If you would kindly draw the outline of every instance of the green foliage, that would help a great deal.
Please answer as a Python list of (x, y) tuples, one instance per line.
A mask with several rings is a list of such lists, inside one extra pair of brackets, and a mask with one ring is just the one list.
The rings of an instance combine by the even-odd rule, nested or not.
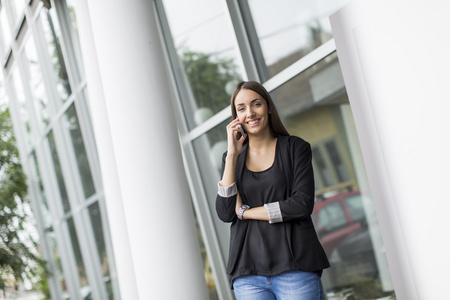
[(183, 65), (193, 93), (197, 103), (198, 107), (209, 107), (214, 113), (218, 112), (229, 104), (230, 99), (230, 95), (226, 93), (225, 88), (229, 83), (236, 83), (241, 80), (232, 59), (213, 58), (212, 55), (198, 52), (188, 51), (184, 51), (183, 56)]
[[(198, 107), (205, 107), (210, 108), (213, 114), (217, 113), (226, 107), (230, 105), (231, 91), (226, 91), (227, 87), (231, 89), (242, 79), (237, 71), (237, 68), (232, 59), (227, 59), (214, 57), (209, 54), (184, 50), (182, 59), (186, 74), (188, 80), (193, 94)], [(212, 129), (207, 136), (211, 146), (222, 140), (226, 140), (224, 127), (219, 126)]]
[(25, 276), (32, 279), (36, 274), (36, 266), (43, 265), (43, 261), (38, 257), (36, 249), (38, 245), (31, 235), (25, 230), (24, 225), (27, 221), (29, 217), (23, 208), (28, 205), (27, 192), (26, 177), (23, 172), (15, 142), (11, 120), (9, 114), (9, 110), (0, 107), (0, 288), (4, 287), (6, 281), (12, 278), (19, 281)]

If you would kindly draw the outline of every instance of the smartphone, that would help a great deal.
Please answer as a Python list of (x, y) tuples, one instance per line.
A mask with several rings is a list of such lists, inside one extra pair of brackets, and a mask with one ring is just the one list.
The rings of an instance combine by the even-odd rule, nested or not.
[(240, 131), (240, 135), (239, 133), (236, 138), (237, 138), (238, 141), (241, 137), (241, 136), (245, 136), (245, 132), (241, 124), (238, 124), (238, 127)]

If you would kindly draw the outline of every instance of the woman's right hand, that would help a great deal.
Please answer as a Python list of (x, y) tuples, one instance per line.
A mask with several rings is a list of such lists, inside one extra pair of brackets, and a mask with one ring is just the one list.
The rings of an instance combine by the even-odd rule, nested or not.
[(238, 133), (240, 133), (240, 130), (238, 126), (240, 123), (238, 117), (231, 122), (227, 125), (227, 129), (228, 151), (228, 155), (237, 155), (241, 153), (242, 152), (243, 144), (247, 136), (247, 134), (237, 139)]

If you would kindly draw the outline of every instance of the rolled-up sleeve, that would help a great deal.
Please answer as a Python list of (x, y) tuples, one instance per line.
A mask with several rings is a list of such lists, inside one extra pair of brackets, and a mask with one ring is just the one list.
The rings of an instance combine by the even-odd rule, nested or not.
[(274, 202), (265, 204), (264, 205), (268, 213), (269, 217), (269, 223), (271, 224), (283, 222), (283, 218), (281, 213), (280, 204), (279, 202)]
[(237, 194), (237, 191), (236, 182), (233, 182), (230, 186), (226, 187), (222, 186), (221, 180), (220, 182), (219, 180), (218, 187), (218, 194), (219, 196), (227, 198), (233, 196)]
[[(219, 218), (221, 220), (224, 222), (232, 222), (237, 219), (235, 210), (237, 195), (237, 186), (236, 182), (227, 187), (223, 187), (221, 184), (221, 181), (219, 181), (218, 186), (218, 192), (216, 196), (216, 211)], [(222, 161), (222, 176), (225, 165), (226, 152), (223, 154)]]

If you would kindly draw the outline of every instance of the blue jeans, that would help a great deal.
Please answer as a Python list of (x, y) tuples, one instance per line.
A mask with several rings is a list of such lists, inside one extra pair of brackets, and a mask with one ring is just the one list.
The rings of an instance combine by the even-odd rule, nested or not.
[(238, 277), (233, 283), (234, 292), (238, 300), (324, 300), (323, 289), (320, 277), (315, 273), (299, 271), (289, 271), (273, 276), (268, 276), (250, 275)]

